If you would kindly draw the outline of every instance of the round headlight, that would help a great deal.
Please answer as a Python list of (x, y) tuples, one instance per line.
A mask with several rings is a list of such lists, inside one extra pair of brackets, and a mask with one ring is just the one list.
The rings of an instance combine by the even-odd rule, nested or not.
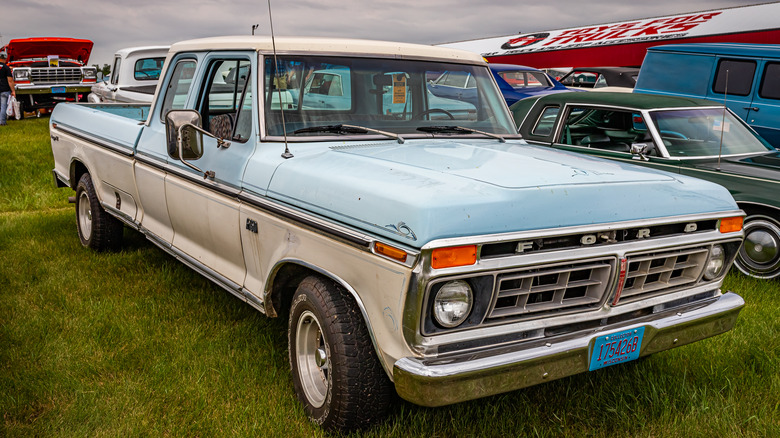
[(433, 312), (436, 320), (442, 327), (451, 328), (456, 327), (466, 320), (472, 307), (473, 301), (473, 296), (472, 291), (468, 283), (462, 280), (453, 280), (444, 284), (435, 295), (433, 306)]
[(726, 255), (725, 251), (721, 245), (714, 245), (711, 250), (704, 270), (704, 278), (707, 280), (711, 280), (720, 276), (723, 271), (725, 265)]

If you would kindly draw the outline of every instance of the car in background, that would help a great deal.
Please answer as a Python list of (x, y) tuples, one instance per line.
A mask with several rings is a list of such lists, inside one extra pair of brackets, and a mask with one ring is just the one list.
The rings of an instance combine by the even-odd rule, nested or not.
[(759, 278), (777, 278), (780, 274), (780, 196), (780, 152), (765, 141), (742, 120), (720, 103), (699, 99), (646, 94), (605, 93), (562, 93), (521, 101), (510, 108), (520, 133), (528, 143), (553, 147), (646, 166), (712, 181), (722, 185), (730, 191), (741, 209), (747, 213), (744, 229), (746, 237), (735, 264), (743, 273)]
[[(541, 70), (526, 66), (506, 64), (489, 64), (490, 70), (508, 106), (510, 106), (519, 100), (529, 97), (559, 92), (570, 91), (560, 83)], [(431, 93), (439, 97), (476, 103), (477, 99), (475, 81), (462, 72), (453, 72), (445, 71), (437, 78), (430, 82), (428, 87)]]
[(92, 86), (91, 91), (87, 98), (89, 102), (96, 103), (151, 103), (169, 46), (147, 46), (121, 49), (115, 53), (110, 76), (105, 80), (98, 82)]
[(636, 93), (649, 93), (703, 98), (723, 103), (744, 120), (773, 146), (780, 147), (780, 44), (767, 44), (702, 43), (668, 45), (649, 48), (642, 66), (641, 77), (636, 86)]
[(8, 65), (13, 71), (16, 95), (22, 114), (30, 112), (39, 114), (50, 111), (59, 102), (78, 102), (86, 99), (88, 92), (97, 79), (97, 68), (87, 65), (93, 46), (93, 41), (84, 39), (66, 38), (34, 37), (36, 38), (12, 39), (2, 50), (8, 55)]
[(609, 90), (612, 91), (627, 91), (634, 88), (636, 84), (640, 69), (627, 67), (586, 67), (582, 68), (575, 68), (558, 80), (565, 86), (568, 87), (595, 90), (617, 87), (627, 89), (625, 90)]

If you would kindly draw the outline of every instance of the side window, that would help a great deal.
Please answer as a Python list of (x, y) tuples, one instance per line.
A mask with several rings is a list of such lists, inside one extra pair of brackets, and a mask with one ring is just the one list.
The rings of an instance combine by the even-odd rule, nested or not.
[(641, 114), (618, 110), (582, 107), (575, 107), (570, 109), (566, 115), (564, 127), (561, 136), (561, 143), (613, 151), (618, 152), (630, 152), (630, 144), (639, 141), (649, 141), (647, 129)]
[(550, 135), (553, 130), (557, 116), (561, 108), (557, 106), (550, 106), (545, 108), (544, 108), (539, 119), (531, 132), (533, 135), (546, 136)]
[(438, 85), (442, 85), (454, 87), (459, 88), (465, 88), (468, 77), (468, 73), (464, 72), (447, 72), (441, 79), (436, 81)]
[(214, 135), (220, 138), (238, 141), (246, 141), (251, 134), (251, 105), (252, 99), (249, 87), (249, 80), (251, 73), (249, 60), (230, 59), (213, 61), (209, 67), (209, 73), (199, 109), (203, 120), (204, 128), (210, 131)]
[(116, 84), (118, 83), (119, 75), (119, 70), (121, 62), (121, 58), (119, 57), (115, 57), (113, 66), (112, 67), (110, 74), (110, 83), (112, 84)]
[(167, 86), (161, 110), (161, 119), (165, 124), (165, 116), (168, 111), (176, 109), (183, 109), (186, 102), (186, 99), (194, 76), (196, 64), (195, 60), (188, 59), (179, 61), (175, 66), (172, 74)]
[(719, 61), (713, 85), (713, 92), (721, 94), (747, 96), (751, 90), (756, 67), (755, 61), (730, 60), (724, 59)]
[(759, 92), (760, 97), (768, 99), (780, 99), (780, 63), (768, 63), (765, 68)]
[(352, 109), (351, 80), (351, 71), (347, 66), (330, 65), (330, 66), (312, 71), (305, 80), (301, 102), (301, 104), (304, 110), (334, 111), (347, 111)]
[(134, 66), (134, 78), (141, 81), (146, 80), (158, 80), (165, 58), (146, 58), (137, 60)]

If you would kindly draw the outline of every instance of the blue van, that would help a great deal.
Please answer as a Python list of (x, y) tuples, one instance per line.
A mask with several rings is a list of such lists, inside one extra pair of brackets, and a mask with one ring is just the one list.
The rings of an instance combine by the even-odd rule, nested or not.
[(721, 43), (701, 43), (658, 46), (649, 49), (642, 65), (634, 92), (696, 97), (725, 103), (733, 112), (742, 118), (765, 139), (775, 147), (780, 147), (780, 45)]

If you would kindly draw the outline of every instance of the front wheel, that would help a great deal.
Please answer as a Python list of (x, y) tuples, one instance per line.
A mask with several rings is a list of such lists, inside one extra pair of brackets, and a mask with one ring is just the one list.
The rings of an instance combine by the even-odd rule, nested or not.
[(745, 240), (734, 263), (739, 270), (746, 274), (757, 278), (766, 279), (774, 278), (780, 275), (780, 223), (774, 218), (763, 215), (755, 214), (746, 217), (744, 225)]
[(85, 172), (79, 180), (76, 190), (76, 200), (75, 204), (79, 237), (83, 246), (91, 248), (97, 251), (114, 250), (120, 247), (122, 238), (123, 226), (120, 221), (106, 212), (101, 206), (95, 191), (90, 175)]
[(392, 387), (375, 354), (372, 342), (360, 311), (351, 296), (332, 282), (316, 276), (310, 276), (303, 280), (297, 288), (291, 305), (288, 332), (289, 359), (296, 393), (310, 419), (328, 430), (350, 431), (368, 426), (384, 418), (392, 398)]

